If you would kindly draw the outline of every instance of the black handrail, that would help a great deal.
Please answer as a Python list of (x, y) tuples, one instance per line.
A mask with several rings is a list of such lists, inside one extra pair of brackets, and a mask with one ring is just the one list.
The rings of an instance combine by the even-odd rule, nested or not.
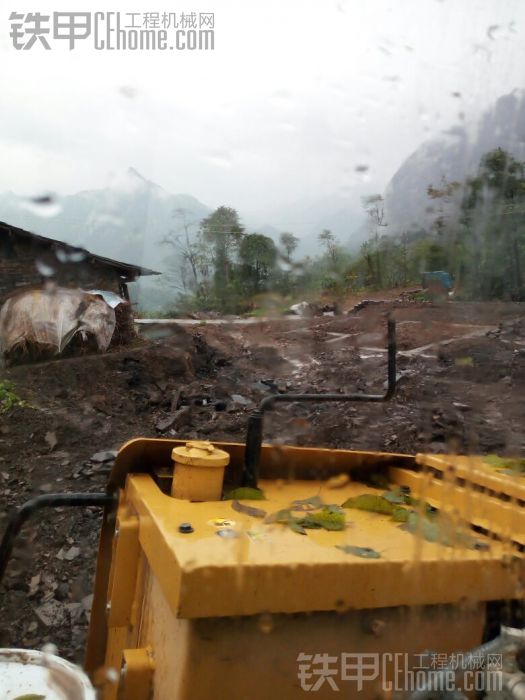
[(274, 395), (266, 397), (261, 401), (256, 411), (251, 414), (248, 421), (242, 484), (249, 487), (257, 488), (259, 463), (262, 444), (263, 422), (265, 412), (273, 407), (276, 403), (309, 402), (382, 402), (390, 400), (395, 392), (396, 382), (396, 357), (397, 353), (396, 336), (396, 325), (394, 320), (389, 317), (387, 321), (388, 353), (388, 366), (387, 389), (385, 394), (338, 394), (334, 393), (318, 394), (291, 394), (287, 393)]
[(80, 507), (97, 506), (104, 507), (116, 503), (116, 495), (107, 493), (54, 493), (41, 495), (27, 501), (10, 515), (0, 546), (0, 583), (2, 580), (9, 560), (11, 556), (15, 540), (27, 519), (37, 511), (44, 508), (67, 507)]

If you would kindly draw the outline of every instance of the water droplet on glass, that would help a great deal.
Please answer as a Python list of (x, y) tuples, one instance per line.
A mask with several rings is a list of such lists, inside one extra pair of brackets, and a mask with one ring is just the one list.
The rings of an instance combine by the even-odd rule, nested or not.
[(120, 94), (121, 94), (125, 97), (131, 99), (135, 98), (138, 94), (138, 90), (135, 88), (131, 86), (125, 85), (126, 86), (121, 86), (119, 89)]
[(261, 632), (268, 634), (272, 632), (274, 627), (274, 624), (272, 616), (270, 613), (262, 613), (259, 617), (258, 625)]
[(107, 681), (113, 684), (118, 682), (119, 680), (119, 675), (118, 671), (114, 668), (110, 667), (106, 669), (105, 673), (105, 677)]
[(497, 35), (500, 30), (500, 29), (499, 25), (490, 25), (487, 29), (487, 37), (491, 40), (493, 41), (497, 39)]
[(55, 252), (56, 258), (62, 263), (76, 263), (80, 262), (84, 260), (86, 256), (86, 251), (79, 249), (75, 249), (57, 248)]
[(39, 217), (46, 218), (50, 218), (59, 214), (62, 208), (62, 207), (57, 198), (51, 194), (45, 194), (26, 199), (20, 200), (20, 207)]
[(37, 259), (35, 263), (37, 269), (39, 273), (45, 277), (52, 277), (55, 273), (55, 269), (49, 264), (41, 259)]

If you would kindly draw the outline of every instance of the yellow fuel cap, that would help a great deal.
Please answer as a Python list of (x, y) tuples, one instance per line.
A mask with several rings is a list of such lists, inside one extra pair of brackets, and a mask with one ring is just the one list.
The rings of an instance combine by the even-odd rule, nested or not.
[(172, 450), (172, 458), (176, 463), (205, 467), (224, 467), (229, 463), (230, 455), (226, 452), (216, 448), (211, 442), (202, 440), (195, 440), (187, 442), (184, 446), (177, 447)]

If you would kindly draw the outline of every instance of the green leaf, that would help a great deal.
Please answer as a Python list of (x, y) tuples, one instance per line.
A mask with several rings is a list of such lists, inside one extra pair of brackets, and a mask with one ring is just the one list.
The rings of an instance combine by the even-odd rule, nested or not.
[(381, 558), (380, 553), (373, 549), (368, 547), (363, 547), (347, 545), (336, 545), (336, 548), (346, 553), (361, 557), (362, 558), (373, 559), (377, 559)]
[(483, 461), (491, 466), (496, 467), (504, 467), (508, 466), (508, 461), (495, 454), (491, 454), (484, 456)]
[(267, 514), (265, 510), (245, 505), (236, 500), (233, 500), (232, 505), (233, 509), (238, 512), (243, 513), (252, 517), (260, 518), (264, 518)]
[(18, 696), (12, 700), (45, 700), (45, 696), (40, 694), (36, 694), (30, 693), (32, 694), (27, 694), (19, 696)]
[(382, 494), (383, 498), (393, 504), (405, 504), (405, 496), (399, 491), (387, 491)]
[(323, 525), (312, 517), (306, 516), (304, 517), (295, 519), (289, 523), (293, 522), (299, 524), (301, 527), (309, 529), (322, 529)]
[(465, 356), (467, 357), (459, 357), (455, 358), (454, 362), (456, 366), (461, 367), (471, 367), (474, 365), (473, 358), (469, 356)]
[(342, 509), (336, 511), (332, 508), (324, 508), (319, 512), (311, 513), (304, 519), (299, 522), (305, 527), (321, 527), (327, 530), (334, 531), (344, 530), (346, 526), (346, 522), (344, 513)]
[(335, 504), (323, 507), (319, 512), (314, 512), (310, 511), (306, 514), (298, 517), (293, 514), (293, 508), (283, 509), (269, 515), (265, 519), (265, 523), (279, 523), (287, 525), (295, 532), (302, 534), (306, 534), (305, 529), (324, 529), (332, 531), (344, 530), (346, 526), (345, 514), (343, 509)]
[(223, 500), (231, 500), (235, 499), (240, 500), (266, 500), (265, 493), (261, 490), (256, 488), (246, 487), (238, 487), (224, 495)]
[(265, 519), (265, 523), (288, 523), (292, 520), (295, 520), (290, 509), (286, 508), (287, 509), (282, 509), (274, 513), (268, 515)]
[(393, 490), (385, 491), (381, 496), (391, 503), (396, 504), (411, 504), (413, 500), (409, 492), (409, 488), (398, 487)]
[(403, 523), (407, 522), (410, 514), (410, 511), (405, 508), (398, 507), (393, 510), (392, 516), (392, 521)]
[(381, 496), (373, 494), (362, 494), (354, 498), (350, 498), (342, 504), (342, 508), (350, 508), (385, 514), (392, 514), (394, 510), (394, 505)]
[(317, 509), (323, 505), (322, 499), (317, 495), (304, 499), (294, 500), (292, 503), (293, 509), (300, 509), (305, 506), (309, 507), (311, 508), (303, 508), (306, 509)]
[(490, 454), (483, 458), (485, 463), (492, 467), (496, 468), (500, 473), (511, 474), (516, 474), (525, 473), (525, 459), (509, 458), (503, 458), (494, 454)]
[(465, 531), (457, 526), (450, 518), (441, 513), (436, 514), (429, 518), (426, 516), (421, 516), (416, 512), (409, 513), (407, 522), (400, 526), (402, 530), (406, 530), (414, 534), (419, 534), (427, 541), (441, 544), (445, 546), (462, 546), (470, 549), (483, 550), (489, 549), (488, 543), (473, 537), (469, 531)]
[(446, 537), (445, 533), (440, 530), (440, 524), (438, 519), (431, 521), (425, 517), (421, 517), (418, 513), (410, 512), (406, 522), (400, 528), (414, 534), (420, 533), (423, 538), (430, 542), (438, 542), (442, 544), (449, 544), (448, 538)]

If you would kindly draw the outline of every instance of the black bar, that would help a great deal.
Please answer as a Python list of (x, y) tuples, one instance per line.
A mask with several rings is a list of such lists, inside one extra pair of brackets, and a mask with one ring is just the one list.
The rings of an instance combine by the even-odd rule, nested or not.
[(41, 495), (27, 501), (10, 516), (0, 546), (0, 583), (2, 580), (12, 552), (15, 540), (25, 522), (33, 513), (44, 508), (69, 507), (105, 506), (116, 502), (116, 496), (108, 493), (57, 493)]
[(258, 470), (262, 441), (264, 412), (274, 407), (274, 403), (309, 402), (382, 402), (390, 400), (395, 393), (397, 371), (396, 366), (397, 347), (396, 340), (396, 326), (395, 321), (389, 317), (387, 323), (388, 351), (387, 389), (385, 394), (338, 394), (334, 393), (320, 394), (279, 394), (266, 397), (261, 401), (257, 410), (253, 412), (248, 421), (242, 485), (257, 489), (258, 477)]

